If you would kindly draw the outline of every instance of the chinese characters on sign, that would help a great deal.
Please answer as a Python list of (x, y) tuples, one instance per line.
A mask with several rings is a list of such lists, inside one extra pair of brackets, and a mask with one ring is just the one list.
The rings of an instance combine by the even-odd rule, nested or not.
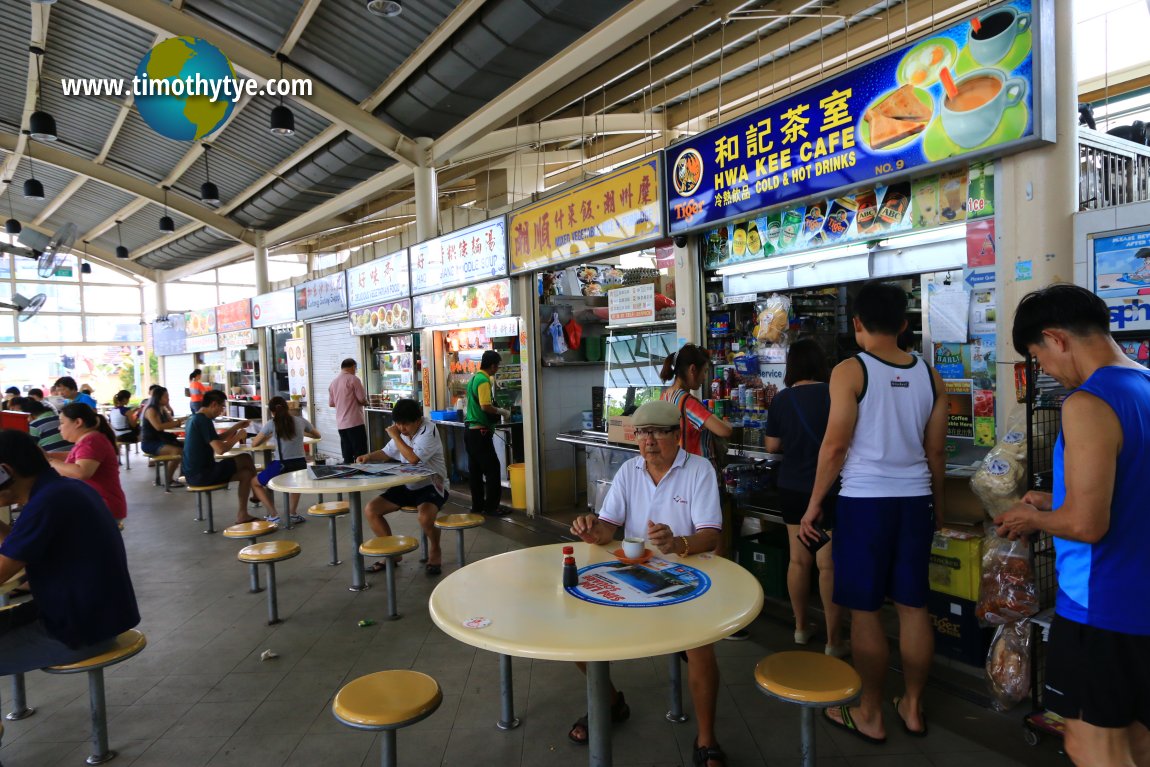
[(218, 333), (218, 339), (220, 347), (225, 348), (242, 348), (256, 344), (255, 334), (252, 329), (225, 332)]
[(408, 250), (401, 251), (375, 259), (365, 264), (350, 268), (347, 272), (348, 306), (354, 308), (376, 305), (409, 295), (408, 258)]
[(187, 353), (215, 351), (219, 349), (218, 336), (212, 332), (212, 334), (196, 336), (187, 338), (185, 352)]
[(166, 356), (186, 353), (185, 314), (171, 314), (166, 323), (156, 323), (152, 325), (153, 345), (154, 352), (159, 356)]
[(293, 288), (289, 288), (278, 291), (259, 295), (252, 299), (252, 326), (256, 328), (268, 327), (274, 325), (290, 323), (296, 319)]
[(613, 325), (622, 324), (641, 324), (653, 322), (655, 318), (655, 287), (652, 283), (616, 288), (608, 291), (609, 322)]
[(510, 299), (511, 291), (510, 280), (505, 279), (492, 282), (458, 288), (415, 297), (413, 301), (414, 327), (419, 328), (482, 319), (498, 318), (510, 315)]
[(243, 330), (251, 328), (251, 305), (248, 299), (233, 302), (216, 307), (216, 328), (221, 333)]
[(346, 272), (340, 272), (330, 276), (310, 281), (295, 287), (296, 309), (296, 317), (300, 320), (308, 320), (346, 313), (347, 307), (345, 284)]
[(505, 220), (502, 216), (417, 245), (410, 249), (411, 291), (413, 295), (441, 290), (446, 287), (472, 283), (507, 274)]
[(661, 206), (659, 194), (660, 158), (653, 156), (563, 192), (511, 214), (509, 222), (511, 273), (515, 274), (575, 259), (626, 244), (636, 245), (663, 237)]
[(411, 325), (411, 302), (409, 298), (398, 301), (376, 306), (351, 310), (349, 317), (352, 335), (369, 335), (410, 329)]

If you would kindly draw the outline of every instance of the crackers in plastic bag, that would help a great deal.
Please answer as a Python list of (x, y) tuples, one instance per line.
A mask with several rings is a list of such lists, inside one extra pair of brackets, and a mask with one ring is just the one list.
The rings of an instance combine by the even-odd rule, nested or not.
[(755, 329), (755, 336), (759, 341), (772, 344), (783, 342), (788, 328), (791, 303), (788, 297), (777, 294), (773, 294), (764, 301), (756, 304), (757, 318)]

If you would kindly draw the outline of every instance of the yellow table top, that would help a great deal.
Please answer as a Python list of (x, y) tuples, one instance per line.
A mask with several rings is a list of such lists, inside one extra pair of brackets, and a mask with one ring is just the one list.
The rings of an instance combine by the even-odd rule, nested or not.
[(267, 487), (276, 492), (303, 494), (308, 493), (347, 493), (378, 490), (383, 490), (417, 481), (419, 476), (405, 475), (359, 476), (318, 480), (311, 477), (306, 469), (281, 474), (270, 481)]
[[(718, 640), (748, 625), (760, 612), (764, 596), (758, 581), (741, 566), (714, 555), (690, 555), (683, 562), (709, 575), (713, 583), (707, 593), (692, 600), (666, 606), (631, 608), (593, 604), (567, 594), (561, 586), (562, 545), (572, 545), (578, 567), (612, 559), (617, 543), (604, 547), (579, 542), (527, 548), (480, 560), (448, 575), (434, 590), (428, 607), (436, 625), (451, 637), (470, 645), (506, 655), (561, 661), (604, 661), (643, 658), (699, 647)], [(479, 629), (464, 628), (463, 622), (473, 618), (487, 618), (491, 624)], [(666, 555), (668, 561), (679, 561), (678, 555)]]

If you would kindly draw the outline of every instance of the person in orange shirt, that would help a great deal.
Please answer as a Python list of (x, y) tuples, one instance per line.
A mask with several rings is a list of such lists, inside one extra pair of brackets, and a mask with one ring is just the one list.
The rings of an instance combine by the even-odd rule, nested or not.
[(193, 415), (197, 413), (202, 406), (203, 397), (204, 393), (211, 390), (210, 386), (201, 382), (202, 370), (197, 368), (193, 370), (189, 377), (189, 384), (190, 408)]

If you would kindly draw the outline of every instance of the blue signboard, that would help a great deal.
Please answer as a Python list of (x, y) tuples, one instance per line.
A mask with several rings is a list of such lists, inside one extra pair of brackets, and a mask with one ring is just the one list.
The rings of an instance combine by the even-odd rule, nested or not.
[(1051, 0), (1017, 0), (985, 9), (973, 17), (785, 99), (686, 140), (669, 149), (666, 167), (670, 230), (675, 233), (699, 229), (793, 201), (874, 184), (877, 180), (963, 159), (1001, 154), (1052, 137), (1040, 80), (1042, 49), (1049, 40), (1041, 31)]

